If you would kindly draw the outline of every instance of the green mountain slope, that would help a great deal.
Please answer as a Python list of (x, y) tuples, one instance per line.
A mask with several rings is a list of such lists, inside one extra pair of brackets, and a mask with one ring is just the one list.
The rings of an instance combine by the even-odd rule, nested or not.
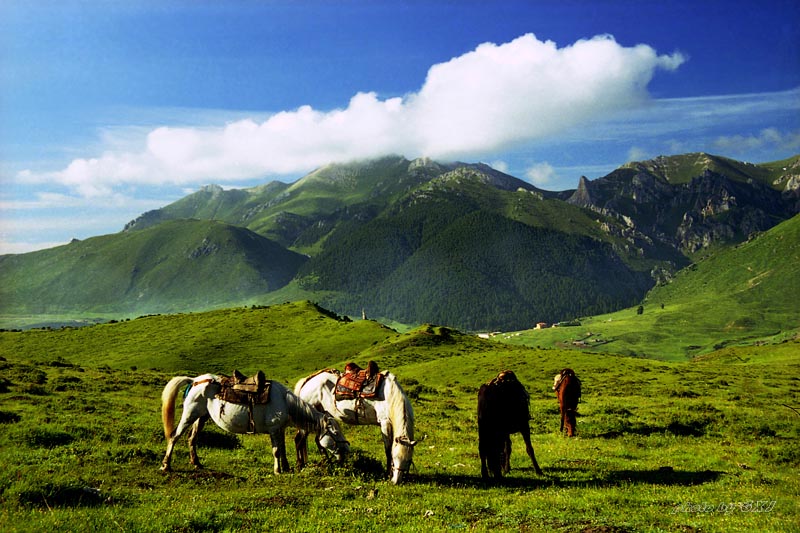
[[(485, 211), (476, 210), (453, 221), (413, 251), (397, 242), (396, 267), (381, 278), (370, 278), (368, 270), (362, 278), (357, 256), (348, 261), (341, 256), (340, 273), (349, 275), (342, 285), (321, 285), (327, 289), (345, 289), (347, 296), (334, 299), (337, 307), (353, 313), (362, 307), (403, 322), (416, 322), (422, 316), (436, 323), (449, 324), (469, 330), (530, 325), (539, 320), (555, 320), (585, 312), (605, 312), (635, 302), (651, 283), (647, 273), (635, 272), (615, 255), (610, 245), (587, 238), (525, 225)], [(317, 263), (313, 260), (306, 267), (313, 268)]]
[[(740, 333), (745, 335), (800, 327), (800, 214), (736, 247), (723, 250), (679, 273), (672, 283), (656, 287), (649, 293), (645, 302), (650, 305), (676, 306), (676, 313), (684, 312), (700, 316), (707, 315), (713, 319), (712, 328), (721, 328), (723, 339), (729, 332), (736, 336)], [(663, 317), (662, 324), (670, 319)]]
[(564, 346), (580, 350), (601, 351), (677, 360), (699, 355), (730, 345), (780, 341), (800, 334), (800, 214), (747, 242), (735, 247), (722, 250), (679, 272), (670, 283), (654, 287), (643, 301), (640, 314), (636, 307), (601, 316), (582, 318), (580, 328), (553, 328), (497, 337), (501, 341), (536, 346)]
[(212, 221), (182, 220), (163, 223), (143, 231), (110, 235), (74, 242), (68, 245), (29, 254), (0, 256), (0, 309), (4, 312), (47, 314), (69, 312), (139, 313), (168, 312), (207, 308), (245, 299), (253, 295), (277, 289), (289, 281), (306, 258), (248, 230)]
[(410, 161), (400, 156), (389, 156), (372, 160), (327, 165), (290, 184), (272, 182), (266, 185), (244, 190), (225, 190), (217, 186), (207, 186), (199, 191), (163, 208), (146, 213), (126, 226), (127, 231), (139, 230), (167, 220), (190, 218), (218, 220), (250, 229), (297, 251), (314, 254), (331, 231), (341, 224), (372, 219), (403, 196), (443, 174), (462, 168), (475, 169), (486, 178), (483, 185), (513, 190), (522, 188), (533, 191), (539, 191), (530, 184), (481, 164), (473, 165), (462, 163), (438, 163), (425, 158)]
[(363, 308), (372, 316), (390, 317), (398, 321), (443, 323), (468, 330), (523, 327), (539, 320), (553, 320), (588, 312), (605, 312), (637, 301), (652, 284), (649, 271), (657, 261), (641, 259), (637, 254), (623, 251), (622, 241), (602, 231), (595, 217), (584, 210), (524, 189), (510, 190), (484, 186), (491, 177), (476, 169), (463, 168), (447, 173), (412, 192), (373, 220), (341, 226), (331, 233), (321, 252), (302, 267), (299, 282), (305, 290), (330, 291), (321, 298), (322, 304), (353, 315)]

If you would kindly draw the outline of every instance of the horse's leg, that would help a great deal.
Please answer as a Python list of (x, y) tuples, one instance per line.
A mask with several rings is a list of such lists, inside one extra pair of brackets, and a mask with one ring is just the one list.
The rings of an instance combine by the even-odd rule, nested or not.
[(488, 465), (488, 438), (482, 430), (480, 423), (479, 422), (478, 435), (478, 449), (481, 462), (481, 476), (483, 480), (488, 480), (489, 476)]
[(172, 452), (177, 438), (174, 436), (169, 439), (165, 455), (162, 461), (161, 471), (167, 472), (172, 470), (170, 465)]
[(205, 424), (209, 417), (205, 416), (199, 418), (192, 427), (188, 439), (190, 458), (190, 463), (198, 469), (202, 467), (196, 452), (196, 445), (197, 439)]
[(197, 420), (203, 416), (201, 409), (196, 404), (188, 408), (184, 407), (180, 423), (169, 440), (168, 443), (166, 452), (162, 462), (161, 471), (170, 471), (171, 456), (176, 442), (186, 430), (194, 424)]
[(526, 446), (526, 451), (532, 462), (536, 472), (538, 475), (542, 475), (543, 473), (535, 457), (534, 450), (532, 446), (530, 436), (530, 432), (529, 428), (524, 428), (521, 432), (524, 441)]
[(387, 473), (391, 478), (393, 471), (392, 448), (394, 439), (393, 434), (393, 429), (391, 423), (388, 421), (382, 421), (380, 425), (383, 439), (387, 464)]
[(280, 445), (281, 453), (280, 455), (282, 472), (290, 472), (291, 469), (289, 464), (287, 455), (286, 450), (285, 435), (284, 430), (280, 430)]
[(308, 460), (307, 441), (308, 434), (302, 430), (298, 430), (294, 438), (297, 460), (297, 466), (298, 470), (303, 469)]
[(512, 446), (510, 436), (511, 434), (507, 435), (503, 444), (503, 460), (500, 466), (501, 470), (503, 474), (507, 474), (511, 471), (510, 464), (510, 458), (512, 450)]
[(566, 414), (567, 420), (567, 433), (568, 437), (572, 437), (575, 435), (576, 423), (576, 414), (574, 409), (569, 409)]
[(284, 470), (288, 470), (288, 462), (286, 458), (285, 435), (283, 429), (279, 429), (270, 433), (270, 436), (274, 461), (274, 474), (281, 474)]

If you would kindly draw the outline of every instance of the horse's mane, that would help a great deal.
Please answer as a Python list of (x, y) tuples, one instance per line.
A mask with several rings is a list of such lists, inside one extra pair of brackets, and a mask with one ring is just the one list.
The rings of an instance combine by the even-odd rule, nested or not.
[(330, 373), (338, 376), (342, 374), (338, 370), (333, 368), (326, 368), (317, 371), (303, 379), (297, 382), (294, 388), (294, 394), (299, 396), (301, 391), (303, 387), (307, 383), (312, 379), (323, 373)]
[(396, 378), (390, 371), (383, 372), (385, 381), (384, 390), (385, 398), (389, 407), (389, 414), (393, 428), (395, 437), (404, 436), (413, 441), (414, 437), (414, 416), (413, 409), (410, 402)]
[(565, 382), (570, 383), (575, 395), (580, 399), (581, 393), (581, 382), (575, 373), (571, 368), (565, 368), (558, 374), (556, 374), (553, 389), (558, 392)]
[[(324, 415), (316, 410), (310, 405), (292, 392), (285, 388), (285, 399), (288, 413), (296, 426), (308, 432), (318, 432), (320, 428), (320, 423)], [(273, 382), (273, 387), (276, 385)]]

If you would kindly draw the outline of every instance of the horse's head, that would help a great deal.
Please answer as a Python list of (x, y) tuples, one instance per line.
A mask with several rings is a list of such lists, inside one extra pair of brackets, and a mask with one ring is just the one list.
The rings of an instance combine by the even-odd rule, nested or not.
[(413, 462), (413, 454), (414, 448), (420, 441), (410, 439), (404, 435), (395, 438), (392, 448), (392, 463), (391, 482), (394, 484), (401, 484), (404, 474), (409, 471)]
[(561, 382), (562, 378), (563, 377), (561, 373), (559, 373), (554, 376), (554, 380), (552, 390), (557, 391)]
[(339, 422), (333, 417), (326, 413), (322, 423), (322, 427), (317, 440), (319, 446), (340, 463), (344, 461), (350, 450), (350, 445), (343, 433)]

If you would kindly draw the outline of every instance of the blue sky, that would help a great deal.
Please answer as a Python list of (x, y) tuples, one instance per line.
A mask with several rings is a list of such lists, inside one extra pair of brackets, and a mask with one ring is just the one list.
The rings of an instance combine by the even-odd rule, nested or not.
[(0, 12), (0, 253), (19, 253), (117, 231), (142, 212), (168, 204), (207, 183), (243, 188), (278, 179), (289, 182), (328, 162), (396, 153), (411, 158), (426, 155), (442, 160), (482, 161), (551, 191), (573, 188), (582, 174), (597, 179), (625, 162), (665, 154), (704, 151), (755, 162), (776, 160), (800, 153), (800, 5), (795, 1), (497, 1), (290, 2), (272, 1), (108, 1), (4, 0)]

